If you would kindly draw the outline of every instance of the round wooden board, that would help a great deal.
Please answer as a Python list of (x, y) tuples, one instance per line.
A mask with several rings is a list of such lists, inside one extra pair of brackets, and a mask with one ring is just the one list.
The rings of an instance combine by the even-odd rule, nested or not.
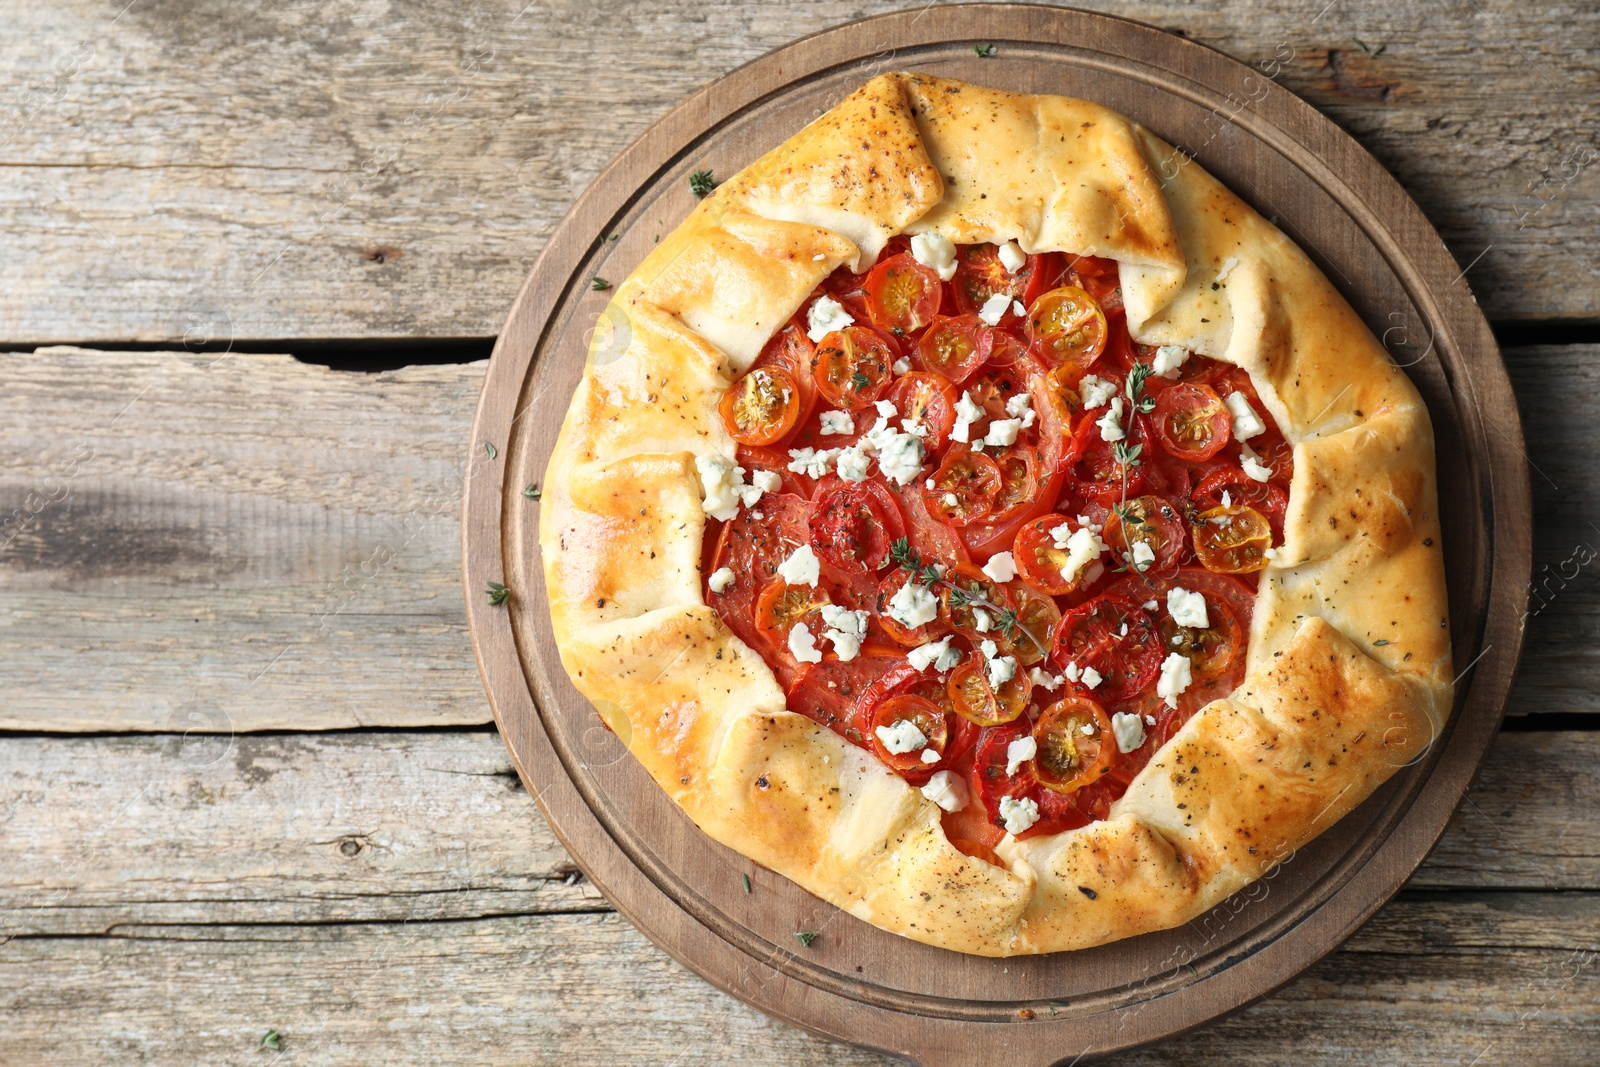
[[(1000, 1048), (1020, 1067), (1074, 1060), (1165, 1038), (1245, 1005), (1294, 977), (1340, 943), (1401, 887), (1438, 839), (1498, 729), (1521, 645), (1531, 554), (1529, 488), (1516, 406), (1491, 333), (1442, 242), (1394, 180), (1345, 133), (1265, 76), (1216, 52), (1141, 24), (1079, 11), (1019, 5), (930, 7), (852, 23), (791, 44), (707, 86), (647, 131), (598, 177), (556, 231), (523, 286), (495, 349), (473, 431), (463, 526), (464, 574), (471, 631), (495, 715), (524, 781), (573, 857), (616, 907), (658, 945), (712, 983), (766, 1012), (811, 1030), (929, 1064), (952, 1064)], [(537, 534), (537, 508), (521, 491), (541, 477), (608, 294), (591, 291), (591, 276), (621, 280), (693, 207), (687, 176), (702, 167), (730, 176), (881, 70), (916, 70), (1006, 89), (1086, 97), (1122, 111), (1188, 151), (1309, 251), (1413, 377), (1428, 403), (1436, 431), (1458, 686), (1457, 709), (1443, 737), (1363, 805), (1263, 880), (1187, 926), (1083, 952), (997, 960), (963, 956), (887, 934), (844, 913), (705, 837), (648, 777), (565, 676), (551, 633)], [(512, 590), (507, 607), (488, 606), (483, 590), (494, 579)], [(993, 58), (978, 57), (976, 43), (995, 43)], [(806, 948), (796, 931), (819, 932)]]

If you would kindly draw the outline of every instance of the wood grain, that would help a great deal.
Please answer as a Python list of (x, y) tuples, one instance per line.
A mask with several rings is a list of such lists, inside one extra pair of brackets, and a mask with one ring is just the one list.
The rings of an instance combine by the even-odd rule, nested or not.
[[(0, 263), (0, 337), (12, 342), (494, 335), (523, 275), (577, 195), (621, 148), (696, 88), (785, 42), (844, 21), (905, 6), (898, 0), (678, 4), (644, 0), (626, 6), (505, 0), (462, 6), (409, 0), (384, 6), (381, 19), (357, 0), (297, 0), (243, 13), (221, 3), (22, 4), (8, 14), (11, 43), (0, 56), (0, 217), (10, 253)], [(1101, 4), (1102, 9), (1169, 28), (1268, 71), (1357, 136), (1404, 184), (1436, 224), (1492, 318), (1594, 318), (1600, 251), (1587, 237), (1600, 197), (1596, 118), (1600, 113), (1600, 10), (1585, 2), (1332, 5), (1273, 0), (1240, 17), (1231, 3)]]
[[(8, 813), (0, 835), (0, 936), (103, 934), (129, 924), (429, 922), (611, 909), (603, 897), (580, 875), (518, 782), (503, 742), (491, 730), (195, 737), (0, 738), (0, 810)], [(1504, 733), (1444, 839), (1409, 885), (1413, 889), (1600, 891), (1600, 733)], [(736, 874), (724, 889), (741, 893)]]
[[(120, 927), (109, 936), (17, 938), (0, 945), (0, 1059), (11, 1067), (133, 1061), (150, 1066), (278, 1061), (256, 1051), (267, 1030), (278, 1030), (286, 1063), (313, 1065), (379, 1061), (393, 1065), (629, 1063), (670, 1065), (756, 1063), (785, 1067), (889, 1064), (884, 1057), (821, 1040), (762, 1016), (708, 986), (657, 950), (615, 913), (508, 917), (451, 923)], [(1600, 899), (1592, 894), (1461, 893), (1448, 895), (1406, 894), (1297, 982), (1234, 1017), (1156, 1048), (1119, 1057), (1113, 1063), (1277, 1067), (1289, 1059), (1308, 1064), (1385, 1063), (1538, 1064), (1587, 1067), (1600, 1040)]]
[(0, 522), (0, 654), (11, 698), (0, 702), (0, 729), (229, 731), (483, 722), (488, 714), (464, 629), (457, 541), (463, 453), (483, 365), (419, 367), (374, 375), (338, 373), (284, 356), (48, 351), (7, 359), (6, 388), (0, 392)]

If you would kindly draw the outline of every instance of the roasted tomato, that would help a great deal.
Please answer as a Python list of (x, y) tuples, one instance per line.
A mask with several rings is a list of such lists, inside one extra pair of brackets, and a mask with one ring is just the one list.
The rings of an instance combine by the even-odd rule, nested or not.
[(880, 399), (892, 384), (892, 365), (899, 356), (886, 337), (867, 327), (853, 325), (824, 336), (817, 346), (815, 379), (818, 390), (829, 403), (845, 409), (863, 408)]
[(1237, 574), (1256, 572), (1265, 567), (1267, 562), (1265, 554), (1272, 544), (1272, 530), (1266, 518), (1259, 512), (1247, 506), (1236, 504), (1230, 507), (1215, 507), (1199, 513), (1193, 519), (1193, 538), (1196, 555), (1203, 566), (1216, 573)]
[(905, 525), (894, 496), (876, 480), (857, 483), (840, 481), (819, 489), (808, 524), (810, 543), (818, 558), (838, 570), (851, 574), (873, 574), (884, 563), (894, 542), (906, 536)]
[(1122, 566), (1146, 573), (1166, 573), (1177, 566), (1186, 550), (1186, 533), (1182, 519), (1176, 508), (1163, 497), (1147, 495), (1114, 506), (1104, 525), (1102, 539)]
[(923, 498), (929, 513), (947, 525), (961, 527), (984, 519), (992, 513), (1002, 485), (1002, 475), (995, 461), (982, 453), (960, 448), (951, 451), (931, 479), (932, 485), (923, 487)]
[(964, 382), (988, 359), (989, 344), (987, 327), (974, 315), (937, 318), (923, 334), (918, 343), (917, 351), (918, 360), (925, 369), (942, 375), (957, 386)]
[(1045, 355), (1053, 365), (1070, 366), (1080, 371), (1090, 367), (1105, 349), (1108, 332), (1106, 317), (1099, 304), (1085, 291), (1074, 286), (1063, 286), (1042, 294), (1028, 309), (1027, 334), (1035, 349)]
[(791, 631), (797, 623), (806, 623), (815, 637), (821, 634), (822, 607), (832, 603), (828, 593), (814, 585), (791, 585), (781, 578), (776, 578), (763, 589), (756, 601), (754, 620), (757, 631), (777, 648), (785, 648)]
[(1025, 671), (1020, 669), (997, 687), (992, 684), (987, 672), (985, 659), (978, 656), (969, 656), (950, 673), (948, 692), (954, 710), (965, 719), (980, 726), (993, 726), (1012, 721), (1020, 715), (1031, 697), (1032, 685)]
[[(1059, 666), (1073, 665), (1084, 675), (1080, 684), (1100, 698), (1110, 701), (1130, 699), (1156, 679), (1163, 657), (1155, 621), (1138, 601), (1122, 595), (1101, 595), (1063, 613), (1056, 633), (1052, 661)], [(1100, 681), (1090, 684), (1089, 670), (1098, 675)]]
[[(868, 723), (868, 743), (882, 762), (891, 769), (906, 776), (931, 774), (942, 760), (950, 738), (950, 731), (945, 711), (932, 701), (916, 695), (902, 694), (883, 701), (875, 707)], [(936, 758), (926, 759), (931, 752)]]
[(1013, 557), (1019, 573), (1027, 583), (1048, 594), (1067, 595), (1094, 581), (1105, 569), (1097, 560), (1074, 568), (1070, 579), (1065, 576), (1070, 554), (1066, 544), (1081, 525), (1077, 520), (1063, 515), (1053, 513), (1027, 522), (1018, 532), (1013, 549)]
[(912, 255), (903, 253), (880, 261), (868, 275), (864, 286), (869, 317), (874, 325), (899, 337), (914, 332), (931, 322), (938, 313), (942, 295), (940, 278), (935, 271), (916, 262)]
[(796, 380), (786, 369), (772, 368), (752, 368), (728, 389), (719, 405), (719, 411), (728, 434), (738, 443), (756, 446), (770, 445), (781, 440), (794, 428), (800, 412), (801, 394)]
[(1033, 776), (1045, 788), (1063, 793), (1072, 793), (1096, 781), (1109, 770), (1116, 748), (1109, 717), (1102, 705), (1091, 699), (1073, 696), (1056, 702), (1041, 712), (1032, 729), (1037, 751), (1032, 761)]
[(1168, 453), (1180, 459), (1197, 462), (1209, 459), (1224, 447), (1230, 439), (1230, 416), (1221, 398), (1208, 385), (1178, 384), (1161, 391), (1156, 399), (1153, 416), (1157, 440)]
[(927, 431), (923, 438), (926, 451), (931, 454), (943, 449), (955, 421), (955, 409), (959, 396), (957, 391), (943, 375), (927, 372), (915, 372), (898, 377), (888, 394), (888, 399), (893, 402), (905, 427), (916, 426)]

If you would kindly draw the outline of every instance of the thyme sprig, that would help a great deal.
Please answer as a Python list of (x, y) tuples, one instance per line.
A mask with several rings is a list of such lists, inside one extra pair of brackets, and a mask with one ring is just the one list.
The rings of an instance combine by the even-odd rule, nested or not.
[(947, 588), (949, 604), (954, 608), (981, 608), (990, 614), (996, 627), (1007, 640), (1014, 642), (1019, 631), (1043, 654), (1048, 654), (1048, 650), (1032, 632), (1021, 625), (1016, 609), (999, 607), (985, 596), (982, 586), (974, 581), (966, 589), (942, 576), (937, 565), (924, 563), (919, 552), (911, 547), (908, 538), (902, 537), (891, 542), (889, 557), (900, 569), (913, 575), (914, 580), (930, 588), (937, 585)]

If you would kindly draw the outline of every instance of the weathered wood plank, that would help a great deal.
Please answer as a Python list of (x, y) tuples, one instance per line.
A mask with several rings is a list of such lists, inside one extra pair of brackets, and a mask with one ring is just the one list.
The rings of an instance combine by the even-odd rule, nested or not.
[[(373, 375), (336, 373), (282, 356), (91, 352), (48, 349), (9, 359), (0, 412), (0, 657), (11, 699), (0, 701), (0, 728), (40, 730), (236, 730), (481, 723), (489, 718), (465, 629), (459, 582), (459, 484), (483, 364), (419, 367)], [(1509, 349), (1507, 358), (1523, 403), (1536, 493), (1536, 588), (1524, 665), (1510, 713), (1595, 712), (1600, 684), (1600, 574), (1593, 562), (1600, 545), (1600, 471), (1587, 461), (1600, 447), (1587, 399), (1600, 395), (1600, 345)]]
[[(446, 920), (609, 908), (593, 886), (580, 878), (518, 782), (499, 736), (486, 731), (217, 737), (0, 738), (0, 854), (0, 934), (95, 935), (129, 924), (392, 921)], [(1591, 769), (1600, 761), (1600, 735), (1586, 733), (1502, 734), (1480, 781), (1411, 888), (1600, 890), (1600, 784)]]
[[(380, 21), (358, 0), (296, 0), (243, 14), (223, 5), (14, 4), (0, 66), (0, 217), (9, 249), (0, 267), (0, 338), (21, 344), (84, 340), (492, 335), (523, 274), (575, 196), (630, 139), (697, 87), (778, 45), (848, 19), (898, 8), (900, 0), (765, 2), (582, 4), (497, 0), (469, 7), (407, 1), (386, 6)], [(1600, 252), (1589, 238), (1599, 199), (1600, 8), (1577, 1), (1537, 5), (1491, 0), (1461, 4), (1316, 5), (1274, 0), (1239, 18), (1233, 4), (1116, 2), (1106, 9), (1171, 28), (1269, 71), (1351, 131), (1404, 183), (1439, 227), (1492, 317), (1594, 317)]]
[(458, 550), (460, 483), (483, 365), (419, 367), (375, 375), (339, 373), (281, 356), (200, 356), (60, 350), (10, 356), (0, 404), (0, 654), (8, 696), (0, 702), (0, 728), (60, 730), (243, 730), (485, 722), (489, 715), (464, 624)]
[[(661, 954), (615, 914), (569, 914), (450, 922), (297, 926), (128, 926), (105, 938), (18, 938), (0, 945), (0, 1060), (14, 1066), (138, 1061), (150, 1065), (251, 1062), (269, 1029), (294, 1063), (481, 1064), (882, 1064), (885, 1058), (836, 1045), (767, 1019), (715, 990)], [(1315, 1063), (1589, 1064), (1600, 1037), (1600, 901), (1595, 895), (1507, 894), (1402, 897), (1301, 980), (1233, 1018), (1117, 1063), (1279, 1065), (1290, 1059)]]

